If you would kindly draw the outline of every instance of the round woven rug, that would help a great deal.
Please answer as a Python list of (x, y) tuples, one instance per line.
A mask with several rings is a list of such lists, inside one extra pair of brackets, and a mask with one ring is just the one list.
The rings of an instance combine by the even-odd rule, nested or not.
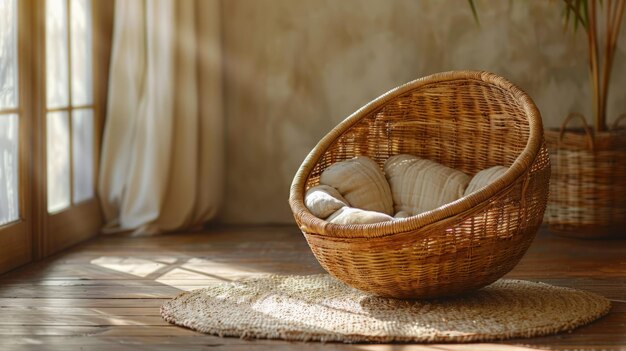
[(306, 341), (369, 342), (462, 342), (494, 340), (518, 337), (531, 337), (566, 331), (588, 323), (606, 314), (610, 308), (610, 302), (599, 295), (578, 290), (519, 280), (501, 280), (476, 292), (460, 297), (426, 301), (402, 300), (372, 296), (352, 288), (327, 275), (275, 276), (220, 284), (212, 287), (185, 292), (161, 306), (161, 314), (168, 322), (206, 333), (222, 336), (236, 336), (244, 338), (273, 338)]

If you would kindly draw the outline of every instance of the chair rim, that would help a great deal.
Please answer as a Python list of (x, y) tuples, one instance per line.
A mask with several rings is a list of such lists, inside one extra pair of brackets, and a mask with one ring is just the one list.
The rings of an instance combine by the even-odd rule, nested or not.
[[(518, 179), (526, 174), (540, 151), (543, 143), (543, 127), (540, 113), (531, 98), (522, 90), (501, 76), (485, 71), (450, 71), (435, 74), (414, 80), (389, 91), (363, 106), (345, 119), (324, 136), (310, 152), (297, 171), (290, 188), (289, 204), (301, 229), (309, 235), (315, 235), (339, 238), (366, 238), (383, 237), (406, 232), (418, 230), (472, 211), (491, 198), (507, 191)], [(438, 83), (455, 81), (476, 80), (490, 84), (507, 91), (520, 103), (526, 113), (529, 129), (529, 135), (525, 147), (502, 177), (481, 190), (435, 209), (402, 219), (371, 224), (342, 225), (330, 223), (311, 214), (304, 204), (304, 196), (307, 179), (320, 159), (337, 138), (370, 113), (398, 96), (416, 89)]]

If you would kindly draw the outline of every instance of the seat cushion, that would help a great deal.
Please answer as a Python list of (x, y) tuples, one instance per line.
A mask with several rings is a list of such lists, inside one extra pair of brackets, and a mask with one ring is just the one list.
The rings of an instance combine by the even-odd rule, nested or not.
[(471, 178), (463, 172), (450, 168), (433, 161), (406, 154), (394, 156), (388, 159), (384, 166), (386, 176), (390, 185), (396, 212), (405, 211), (413, 215), (431, 210), (461, 198)]
[(352, 207), (370, 211), (374, 211), (390, 215), (394, 214), (393, 207), (393, 202), (390, 189), (384, 174), (378, 165), (372, 160), (365, 156), (359, 156), (352, 159), (335, 163), (325, 169), (320, 178), (320, 184), (327, 185), (337, 189), (342, 196), (347, 200)]
[(349, 207), (343, 207), (331, 215), (327, 220), (328, 222), (336, 224), (342, 224), (346, 225), (351, 224), (372, 224), (387, 221), (392, 221), (393, 217), (380, 212), (363, 210), (361, 209)]
[(304, 203), (308, 210), (314, 215), (319, 218), (325, 219), (326, 218), (344, 206), (349, 206), (349, 202), (341, 196), (341, 194), (333, 187), (326, 185), (319, 185), (309, 189), (306, 193)]
[(495, 166), (490, 168), (482, 170), (475, 175), (474, 175), (464, 193), (464, 195), (468, 195), (485, 187), (492, 183), (503, 175), (508, 169), (508, 167), (500, 166)]

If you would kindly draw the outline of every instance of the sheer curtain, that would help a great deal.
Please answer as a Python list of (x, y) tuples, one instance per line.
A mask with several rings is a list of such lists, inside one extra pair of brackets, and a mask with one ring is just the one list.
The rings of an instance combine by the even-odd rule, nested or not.
[(104, 232), (133, 230), (138, 234), (150, 234), (194, 227), (207, 221), (215, 215), (220, 203), (223, 173), (223, 129), (220, 48), (219, 0), (117, 0), (115, 12), (107, 116), (104, 130), (99, 183), (99, 192), (106, 221)]

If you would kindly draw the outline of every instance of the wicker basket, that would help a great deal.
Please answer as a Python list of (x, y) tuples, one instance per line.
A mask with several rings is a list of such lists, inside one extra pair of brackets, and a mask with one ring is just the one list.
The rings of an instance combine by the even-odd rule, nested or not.
[[(582, 116), (578, 114), (571, 114), (564, 122), (560, 130), (546, 130), (546, 141), (553, 164), (549, 199), (545, 219), (552, 231), (561, 235), (584, 238), (625, 237), (626, 232), (626, 130), (618, 128), (619, 122), (625, 119), (626, 115), (621, 115), (610, 132), (593, 133)], [(583, 128), (578, 130), (567, 129), (568, 124), (576, 118), (582, 120)]]
[[(332, 275), (355, 288), (384, 296), (403, 298), (426, 298), (457, 294), (482, 287), (496, 280), (514, 267), (530, 245), (542, 220), (547, 200), (550, 170), (548, 154), (544, 144), (541, 117), (532, 100), (522, 91), (504, 79), (490, 73), (461, 71), (437, 74), (414, 81), (390, 91), (358, 110), (328, 133), (310, 153), (299, 169), (292, 184), (289, 201), (296, 221), (320, 264)], [(482, 190), (437, 209), (404, 219), (367, 225), (336, 225), (315, 217), (304, 207), (303, 196), (307, 189), (318, 184), (321, 172), (333, 163), (361, 155), (367, 155), (381, 165), (391, 156), (406, 153), (420, 156), (463, 171), (471, 175), (495, 165), (511, 166), (503, 177)]]

